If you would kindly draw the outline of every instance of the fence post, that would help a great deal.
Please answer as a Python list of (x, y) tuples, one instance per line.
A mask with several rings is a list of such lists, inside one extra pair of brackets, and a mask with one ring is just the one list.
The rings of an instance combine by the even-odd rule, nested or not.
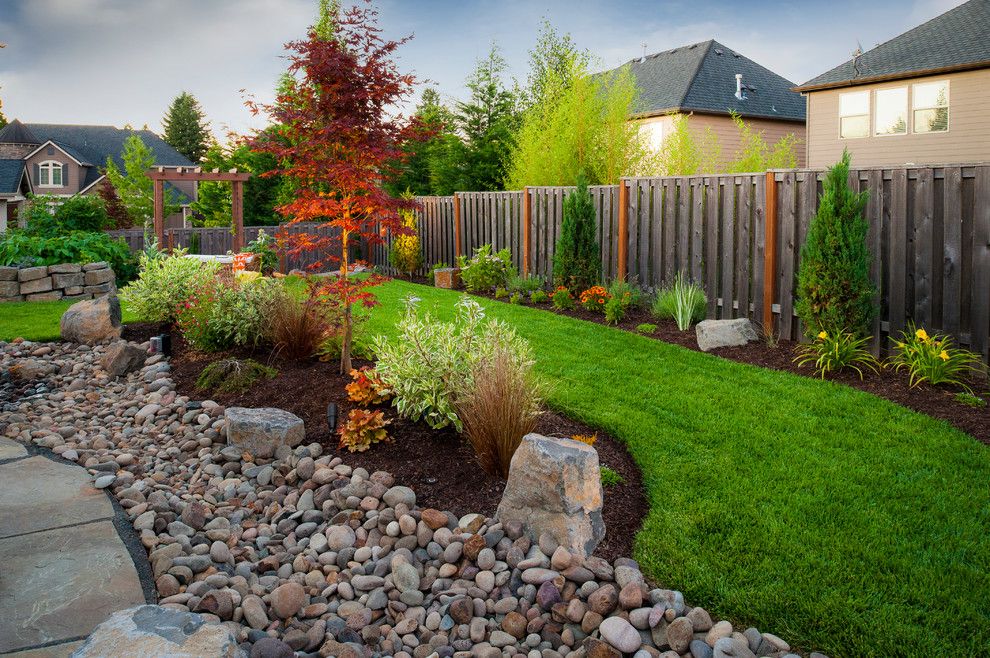
[(627, 182), (621, 178), (618, 185), (619, 190), (618, 201), (618, 216), (617, 273), (617, 278), (623, 280), (626, 278), (628, 247), (628, 218), (629, 190)]
[(763, 323), (764, 331), (771, 331), (773, 326), (773, 313), (772, 309), (777, 273), (777, 251), (776, 247), (778, 224), (777, 199), (777, 190), (774, 171), (767, 171), (765, 177), (765, 206), (764, 227), (765, 235), (763, 309)]
[(523, 187), (522, 226), (522, 238), (523, 242), (522, 249), (522, 275), (528, 275), (530, 267), (531, 226), (531, 197), (529, 187)]
[[(455, 260), (461, 256), (461, 217), (458, 193), (454, 192), (453, 195), (454, 217), (454, 246)], [(452, 265), (456, 266), (456, 262)]]
[(156, 179), (153, 183), (153, 200), (154, 204), (153, 217), (154, 229), (159, 248), (164, 248), (164, 194), (163, 190), (164, 180)]

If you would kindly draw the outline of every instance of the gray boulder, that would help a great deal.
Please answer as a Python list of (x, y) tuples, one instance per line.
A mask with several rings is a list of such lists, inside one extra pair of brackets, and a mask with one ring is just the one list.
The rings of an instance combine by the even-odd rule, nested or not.
[(759, 335), (750, 320), (743, 318), (728, 320), (704, 320), (696, 325), (696, 335), (699, 349), (706, 352), (715, 349), (724, 347), (743, 346), (750, 342), (759, 340)]
[(228, 445), (235, 446), (260, 458), (269, 458), (281, 456), (302, 442), (305, 437), (304, 421), (292, 413), (276, 408), (255, 408), (229, 407), (225, 411)]
[(77, 302), (68, 308), (62, 316), (60, 322), (61, 336), (64, 341), (77, 343), (94, 344), (105, 341), (119, 339), (121, 332), (121, 312), (120, 303), (116, 295), (106, 295), (96, 299)]
[(113, 377), (118, 377), (136, 370), (142, 367), (147, 357), (147, 352), (136, 345), (125, 341), (119, 341), (109, 346), (101, 359), (101, 367)]
[(94, 630), (83, 644), (72, 653), (71, 658), (103, 658), (109, 656), (168, 656), (172, 658), (189, 658), (207, 656), (222, 658), (240, 658), (244, 656), (235, 639), (225, 627), (217, 624), (208, 624), (201, 615), (167, 608), (155, 605), (144, 605), (116, 612)]
[(590, 555), (604, 537), (606, 531), (602, 516), (603, 496), (598, 455), (592, 447), (573, 440), (547, 437), (536, 434), (529, 434), (523, 438), (511, 461), (508, 480), (496, 516), (503, 523), (513, 521), (520, 522), (535, 542), (542, 533), (548, 533), (561, 546), (582, 557)]

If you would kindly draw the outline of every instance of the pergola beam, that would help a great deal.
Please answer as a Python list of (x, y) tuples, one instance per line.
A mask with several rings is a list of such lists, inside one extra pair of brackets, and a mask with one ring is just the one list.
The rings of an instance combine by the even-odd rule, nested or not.
[(232, 183), (233, 249), (238, 253), (244, 246), (243, 205), (243, 184), (250, 179), (251, 174), (246, 172), (238, 172), (236, 168), (223, 173), (215, 169), (211, 172), (204, 172), (201, 167), (184, 167), (168, 168), (160, 166), (145, 173), (153, 181), (154, 199), (154, 228), (160, 249), (165, 245), (164, 226), (164, 181), (224, 181)]

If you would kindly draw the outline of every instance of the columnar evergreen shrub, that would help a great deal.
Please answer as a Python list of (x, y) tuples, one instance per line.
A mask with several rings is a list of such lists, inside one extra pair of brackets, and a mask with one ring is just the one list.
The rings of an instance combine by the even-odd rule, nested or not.
[(599, 249), (595, 231), (595, 210), (587, 186), (587, 181), (583, 173), (578, 176), (577, 189), (568, 195), (564, 202), (562, 228), (555, 249), (553, 268), (554, 284), (578, 291), (584, 290), (598, 283), (601, 278), (601, 263)]
[(846, 332), (857, 336), (867, 334), (877, 310), (873, 300), (875, 289), (869, 278), (869, 253), (866, 241), (869, 226), (863, 215), (869, 192), (853, 192), (848, 185), (850, 155), (845, 151), (840, 161), (829, 169), (825, 179), (818, 212), (811, 222), (806, 242), (802, 248), (798, 282), (796, 310), (809, 336), (815, 336), (822, 332)]
[[(389, 256), (390, 264), (401, 274), (411, 277), (413, 273), (423, 265), (423, 259), (415, 211), (411, 210), (401, 210), (402, 223), (406, 228), (410, 229), (411, 233), (395, 237), (390, 249)], [(402, 195), (406, 198), (412, 198), (411, 195)]]

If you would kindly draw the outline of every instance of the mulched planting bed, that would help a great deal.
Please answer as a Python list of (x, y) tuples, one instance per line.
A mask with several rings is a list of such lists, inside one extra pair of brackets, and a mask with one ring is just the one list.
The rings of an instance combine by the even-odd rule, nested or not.
[[(963, 404), (954, 399), (958, 389), (932, 386), (924, 384), (911, 388), (908, 374), (887, 368), (876, 374), (865, 370), (862, 381), (854, 371), (846, 371), (827, 377), (828, 380), (850, 386), (889, 400), (918, 412), (943, 420), (985, 444), (990, 445), (990, 406), (974, 407)], [(743, 347), (721, 348), (708, 353), (724, 358), (776, 370), (784, 370), (802, 376), (817, 378), (812, 367), (799, 367), (794, 361), (800, 343), (782, 340), (772, 347), (765, 342), (755, 342)], [(645, 309), (637, 308), (630, 311), (624, 320), (613, 327), (636, 333), (636, 326), (645, 323), (658, 325), (656, 332), (648, 337), (698, 351), (694, 328), (681, 332), (672, 320), (658, 320)], [(548, 303), (529, 306), (608, 326), (602, 314), (579, 308), (572, 311), (559, 311)], [(973, 386), (974, 392), (985, 400), (990, 398), (990, 385), (985, 381)], [(493, 300), (493, 295), (478, 295)], [(509, 303), (502, 299), (494, 301)]]
[[(274, 407), (290, 411), (305, 420), (307, 441), (321, 443), (328, 453), (340, 456), (348, 466), (387, 471), (394, 475), (397, 483), (408, 486), (416, 492), (418, 506), (448, 510), (460, 516), (472, 512), (493, 516), (500, 500), (506, 482), (481, 470), (469, 444), (451, 428), (439, 430), (401, 418), (388, 406), (382, 407), (391, 422), (388, 428), (392, 441), (375, 445), (365, 452), (351, 452), (339, 449), (336, 434), (330, 434), (327, 418), (327, 406), (331, 401), (338, 405), (338, 422), (342, 422), (354, 404), (348, 400), (344, 386), (351, 381), (350, 375), (340, 375), (338, 362), (321, 362), (315, 359), (292, 361), (280, 359), (263, 350), (207, 354), (190, 349), (181, 339), (173, 336), (172, 373), (177, 392), (194, 400), (211, 399), (225, 406)], [(603, 515), (607, 533), (594, 554), (607, 560), (632, 554), (633, 539), (648, 510), (640, 472), (620, 441), (599, 432), (595, 446), (601, 462), (622, 476), (623, 483), (605, 487)], [(275, 378), (258, 382), (247, 392), (236, 394), (196, 390), (195, 382), (203, 368), (211, 362), (229, 356), (254, 359), (279, 370)], [(539, 421), (537, 432), (549, 436), (595, 435), (595, 430), (548, 410)], [(159, 333), (160, 327), (138, 324), (128, 326), (123, 336), (132, 341)], [(354, 360), (354, 368), (371, 364), (366, 361)]]

